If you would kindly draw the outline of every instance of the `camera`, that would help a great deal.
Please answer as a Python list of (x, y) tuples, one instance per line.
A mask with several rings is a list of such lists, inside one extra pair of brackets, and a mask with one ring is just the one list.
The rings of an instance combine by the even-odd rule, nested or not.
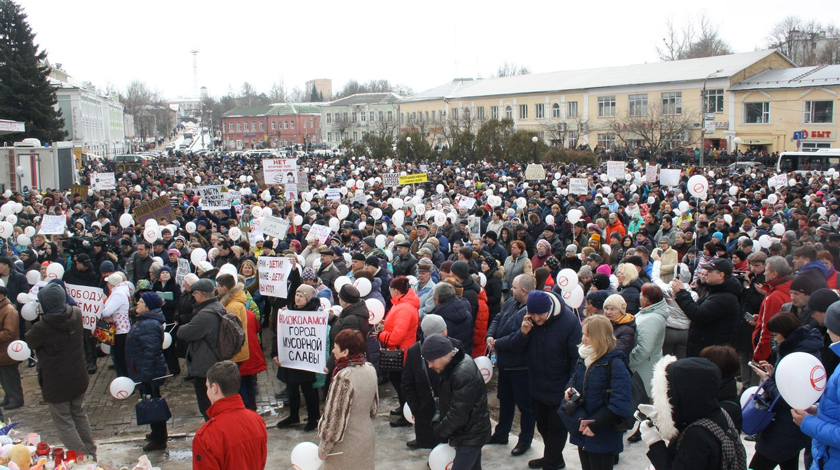
[(100, 246), (103, 250), (107, 249), (108, 241), (108, 237), (103, 234), (98, 234), (92, 237), (74, 237), (68, 238), (62, 241), (62, 246), (65, 252), (70, 255), (73, 256), (83, 253), (90, 253), (94, 246)]
[(571, 388), (569, 392), (569, 399), (564, 403), (561, 406), (562, 411), (571, 416), (581, 407), (583, 406), (583, 399), (579, 392), (575, 389)]

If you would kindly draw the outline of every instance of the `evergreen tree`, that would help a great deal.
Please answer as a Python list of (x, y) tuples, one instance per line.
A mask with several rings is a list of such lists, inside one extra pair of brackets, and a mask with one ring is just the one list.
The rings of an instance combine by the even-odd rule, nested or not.
[[(34, 41), (35, 37), (27, 21), (27, 17), (19, 5), (10, 0), (0, 0), (0, 118), (24, 122), (26, 127), (25, 136), (39, 139), (43, 142), (62, 141), (67, 136), (60, 110), (56, 109), (57, 98), (55, 89), (51, 86), (48, 79), (50, 68), (45, 65), (46, 51), (40, 51)], [(23, 137), (17, 133), (0, 137), (0, 142), (10, 143), (19, 140)]]
[(311, 91), (309, 101), (312, 102), (319, 102), (319, 94), (314, 84)]

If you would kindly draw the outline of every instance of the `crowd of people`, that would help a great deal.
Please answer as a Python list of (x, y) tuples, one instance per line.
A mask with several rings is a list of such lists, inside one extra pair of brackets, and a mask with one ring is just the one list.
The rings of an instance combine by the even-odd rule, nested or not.
[[(759, 433), (744, 438), (756, 441), (749, 469), (798, 468), (799, 462), (835, 469), (840, 455), (836, 340), (840, 337), (840, 188), (837, 173), (790, 174), (788, 184), (768, 186), (774, 172), (684, 167), (677, 185), (662, 186), (643, 161), (628, 161), (621, 177), (588, 166), (544, 164), (544, 179), (527, 179), (525, 166), (499, 163), (415, 162), (308, 156), (298, 159), (297, 191), (261, 184), (262, 161), (243, 155), (210, 154), (200, 159), (184, 156), (125, 170), (104, 162), (86, 168), (83, 185), (97, 172), (116, 171), (116, 188), (83, 192), (25, 189), (0, 195), (2, 214), (15, 232), (4, 240), (0, 266), (0, 382), (6, 411), (24, 406), (17, 363), (5, 353), (9, 342), (24, 338), (35, 354), (43, 396), (65, 447), (96, 455), (84, 403), (89, 376), (101, 368), (100, 336), (82, 327), (82, 315), (66, 285), (102, 288), (107, 296), (96, 331), (111, 328), (110, 357), (116, 376), (133, 378), (141, 395), (160, 398), (167, 375), (173, 387), (192, 381), (198, 409), (206, 422), (194, 439), (194, 468), (232, 468), (231, 455), (248, 455), (247, 469), (266, 467), (266, 432), (257, 410), (257, 376), (273, 362), (290, 412), (275, 426), (318, 433), (318, 453), (328, 469), (374, 468), (379, 387), (391, 383), (399, 404), (390, 410), (392, 427), (415, 427), (409, 448), (432, 449), (444, 442), (455, 448), (453, 470), (480, 469), (482, 446), (509, 444), (517, 409), (520, 429), (511, 456), (525, 455), (538, 431), (546, 447), (541, 457), (527, 462), (529, 469), (563, 469), (565, 443), (576, 445), (582, 469), (611, 469), (626, 445), (645, 441), (653, 468), (746, 468), (739, 395), (760, 383), (764, 401), (775, 402), (775, 419)], [(285, 311), (329, 311), (326, 371), (318, 373), (291, 368), (277, 352), (277, 318)], [(780, 397), (773, 375), (781, 359), (796, 351), (820, 357), (830, 378), (818, 408), (794, 410)], [(286, 298), (260, 294), (259, 257), (284, 257), (292, 264)], [(169, 197), (172, 215), (157, 218), (158, 235), (149, 240), (136, 210), (159, 196)], [(491, 426), (486, 384), (475, 359), (489, 355), (496, 371), (499, 422)], [(203, 210), (199, 187), (218, 184), (239, 192), (228, 209)], [(165, 421), (151, 424), (144, 451), (165, 450), (168, 437)], [(65, 235), (35, 234), (46, 214), (67, 217)], [(258, 229), (268, 216), (289, 221), (284, 236), (266, 236)], [(388, 173), (426, 174), (424, 183), (385, 186)], [(28, 322), (19, 314), (29, 294), (39, 300), (39, 319)], [(242, 338), (228, 355), (220, 349), (237, 325)], [(697, 196), (687, 181), (701, 174), (709, 189)], [(585, 178), (588, 188), (575, 195), (570, 178)], [(310, 233), (315, 225), (332, 228), (325, 240)], [(376, 320), (370, 301), (381, 303), (385, 316)], [(50, 276), (55, 263), (63, 268), (63, 276)], [(301, 394), (308, 420), (300, 421)], [(637, 408), (646, 412), (632, 427)], [(191, 256), (202, 249), (207, 259)], [(166, 331), (173, 343), (163, 346)]]

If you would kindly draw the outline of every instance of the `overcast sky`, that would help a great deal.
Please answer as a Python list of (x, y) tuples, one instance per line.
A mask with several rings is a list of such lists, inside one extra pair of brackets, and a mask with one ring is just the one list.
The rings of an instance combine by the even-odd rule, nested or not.
[(662, 43), (667, 18), (683, 24), (703, 11), (718, 22), (721, 34), (737, 53), (763, 48), (771, 26), (788, 15), (831, 20), (840, 18), (840, 1), (712, 1), (684, 3), (671, 0), (578, 2), (551, 0), (513, 2), (462, 0), (407, 2), (377, 0), (312, 2), (266, 0), (210, 2), (171, 0), (115, 1), (109, 0), (19, 0), (28, 16), (38, 44), (77, 81), (89, 81), (102, 88), (109, 84), (123, 90), (131, 80), (142, 80), (168, 97), (193, 95), (192, 49), (198, 49), (198, 83), (217, 99), (232, 89), (237, 92), (247, 80), (260, 92), (267, 92), (273, 82), (283, 79), (288, 91), (312, 78), (332, 78), (334, 93), (348, 80), (386, 79), (419, 92), (458, 77), (489, 77), (505, 60), (528, 67), (535, 73), (657, 61), (656, 46)]

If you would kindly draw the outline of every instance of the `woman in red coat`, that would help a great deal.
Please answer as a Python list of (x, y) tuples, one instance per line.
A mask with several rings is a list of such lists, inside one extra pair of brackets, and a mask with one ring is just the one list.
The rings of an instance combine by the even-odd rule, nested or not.
[[(391, 350), (400, 349), (405, 351), (415, 343), (419, 320), (419, 310), (420, 302), (415, 292), (411, 289), (409, 280), (404, 276), (398, 276), (390, 282), (390, 292), (392, 307), (385, 317), (384, 323), (379, 334), (379, 340), (383, 347)], [(402, 371), (389, 372), (389, 379), (397, 391), (400, 405), (398, 409), (392, 410), (391, 414), (399, 416), (398, 420), (391, 423), (392, 427), (412, 426), (404, 417), (402, 412), (405, 402), (405, 398), (402, 392), (401, 381)]]
[(247, 319), (247, 332), (249, 351), (249, 359), (244, 362), (240, 365), (240, 372), (241, 380), (240, 393), (246, 408), (256, 411), (256, 390), (257, 374), (267, 369), (267, 367), (264, 356), (258, 337), (260, 325), (254, 313), (246, 309)]

